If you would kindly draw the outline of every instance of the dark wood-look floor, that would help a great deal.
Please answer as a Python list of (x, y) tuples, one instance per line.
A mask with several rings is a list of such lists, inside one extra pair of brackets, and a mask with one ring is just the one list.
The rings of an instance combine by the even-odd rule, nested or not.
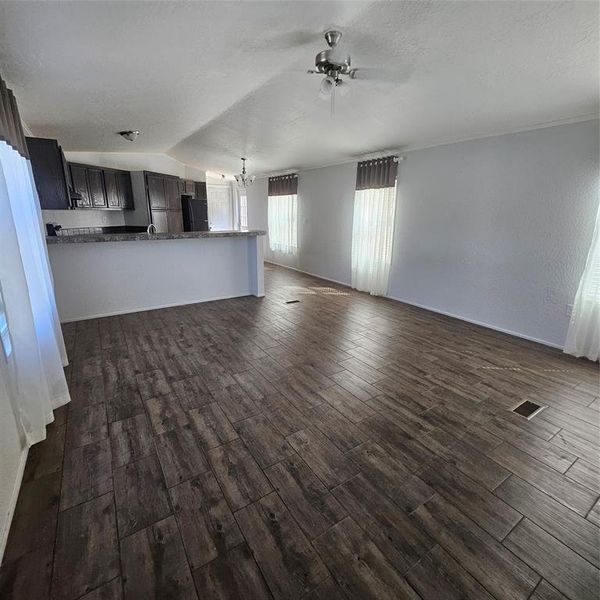
[[(598, 365), (564, 356), (560, 352), (392, 301), (374, 298), (291, 271), (268, 267), (266, 299), (250, 297), (82, 322), (65, 326), (72, 404), (58, 411), (47, 440), (31, 450), (0, 576), (0, 597), (33, 600), (195, 599), (396, 598), (598, 599), (599, 595), (599, 410)], [(549, 406), (530, 422), (509, 411), (524, 398)]]

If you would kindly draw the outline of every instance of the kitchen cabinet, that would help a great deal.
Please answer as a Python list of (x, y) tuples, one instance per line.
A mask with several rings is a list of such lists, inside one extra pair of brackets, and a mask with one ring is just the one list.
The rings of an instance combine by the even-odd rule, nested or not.
[(34, 178), (41, 209), (57, 209), (86, 208), (119, 210), (134, 209), (134, 203), (130, 172), (126, 171), (76, 163), (67, 163), (58, 141), (53, 139), (26, 137)]
[(191, 180), (184, 180), (184, 193), (190, 195), (195, 196), (196, 190), (196, 182)]
[(174, 178), (165, 178), (165, 185), (166, 207), (170, 210), (181, 210), (181, 196), (179, 188), (179, 180)]
[(94, 168), (88, 168), (88, 181), (91, 203), (93, 208), (107, 208), (107, 200), (102, 169)]
[(27, 137), (26, 140), (36, 188), (40, 203), (41, 209), (66, 210), (71, 208), (70, 190), (71, 184), (63, 152), (57, 140), (44, 138)]
[(181, 207), (181, 194), (184, 193), (185, 186), (185, 182), (175, 176), (157, 173), (145, 172), (146, 187), (148, 204), (150, 211), (151, 221), (156, 227), (158, 232), (178, 233), (183, 231), (183, 221)]
[(134, 201), (132, 187), (131, 176), (128, 171), (115, 171), (116, 177), (117, 191), (120, 201), (121, 208), (127, 210), (134, 210)]
[(181, 209), (179, 210), (170, 210), (166, 211), (167, 215), (167, 225), (169, 233), (178, 233), (183, 232), (183, 222), (182, 213)]
[(194, 182), (195, 184), (195, 197), (200, 200), (207, 200), (207, 193), (206, 182)]
[(112, 171), (104, 171), (104, 186), (106, 194), (107, 206), (110, 208), (121, 208), (121, 201), (118, 190), (117, 185), (117, 177), (116, 172)]
[(168, 211), (164, 210), (157, 210), (152, 212), (152, 223), (155, 225), (157, 233), (166, 233), (169, 231), (168, 224)]
[(165, 190), (165, 179), (162, 175), (146, 174), (146, 184), (148, 195), (149, 204), (151, 209), (159, 209), (166, 210), (167, 206), (167, 202)]
[(70, 164), (70, 170), (75, 201), (75, 206), (78, 208), (90, 208), (92, 205), (89, 189), (88, 178), (88, 170), (86, 166), (82, 165)]
[(76, 208), (86, 208), (120, 210), (133, 209), (134, 205), (130, 173), (126, 171), (76, 163), (70, 163), (69, 168), (72, 181), (74, 203)]

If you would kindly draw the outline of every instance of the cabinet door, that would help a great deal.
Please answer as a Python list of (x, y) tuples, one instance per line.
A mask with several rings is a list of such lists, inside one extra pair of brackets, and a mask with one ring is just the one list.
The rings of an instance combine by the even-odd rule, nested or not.
[(88, 182), (92, 206), (96, 208), (103, 208), (107, 206), (107, 201), (103, 178), (103, 173), (101, 169), (89, 168), (88, 171)]
[(107, 202), (108, 208), (121, 208), (121, 200), (119, 196), (117, 185), (116, 172), (106, 170), (103, 172), (104, 176), (104, 185), (106, 193)]
[(163, 177), (151, 175), (147, 175), (147, 185), (150, 207), (156, 209), (166, 209), (167, 206), (166, 201), (164, 181), (165, 181)]
[(167, 202), (167, 209), (174, 210), (181, 209), (181, 205), (179, 183), (178, 179), (170, 178), (165, 178), (165, 191)]
[(74, 192), (80, 196), (76, 201), (77, 207), (91, 207), (91, 201), (88, 183), (88, 173), (86, 167), (74, 165), (70, 165), (71, 176)]
[(194, 181), (190, 180), (185, 180), (184, 185), (184, 187), (185, 193), (190, 195), (195, 196), (196, 190), (196, 184)]
[(207, 192), (206, 183), (204, 182), (196, 182), (195, 184), (195, 188), (196, 198), (200, 200), (206, 200), (207, 198)]
[(56, 140), (51, 139), (26, 137), (26, 141), (30, 156), (32, 170), (41, 208), (46, 209), (70, 209), (70, 197), (68, 187), (68, 179), (65, 173), (62, 153)]
[(168, 232), (168, 222), (167, 213), (170, 211), (162, 210), (152, 210), (152, 222), (155, 226), (158, 233), (164, 233)]
[(181, 210), (167, 210), (167, 217), (168, 233), (178, 233), (183, 232), (183, 223), (182, 214)]
[(134, 204), (132, 188), (131, 177), (129, 172), (120, 171), (116, 173), (117, 190), (120, 202), (122, 208), (128, 210), (134, 209)]

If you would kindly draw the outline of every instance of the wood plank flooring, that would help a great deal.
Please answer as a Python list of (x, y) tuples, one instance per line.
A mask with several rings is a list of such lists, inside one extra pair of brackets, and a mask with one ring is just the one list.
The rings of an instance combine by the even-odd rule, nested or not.
[[(10, 600), (345, 599), (597, 599), (600, 595), (600, 395), (597, 365), (533, 343), (385, 299), (376, 298), (285, 269), (266, 266), (266, 298), (248, 297), (68, 324), (63, 327), (71, 365), (66, 370), (73, 402), (57, 411), (46, 440), (31, 449), (0, 575), (0, 598)], [(530, 422), (509, 411), (525, 398), (549, 406)]]

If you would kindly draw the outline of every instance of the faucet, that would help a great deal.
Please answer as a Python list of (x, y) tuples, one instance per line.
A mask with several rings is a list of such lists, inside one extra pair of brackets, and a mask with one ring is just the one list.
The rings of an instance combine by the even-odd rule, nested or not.
[(147, 228), (147, 232), (146, 232), (148, 235), (157, 233), (156, 226), (152, 223), (150, 223)]

